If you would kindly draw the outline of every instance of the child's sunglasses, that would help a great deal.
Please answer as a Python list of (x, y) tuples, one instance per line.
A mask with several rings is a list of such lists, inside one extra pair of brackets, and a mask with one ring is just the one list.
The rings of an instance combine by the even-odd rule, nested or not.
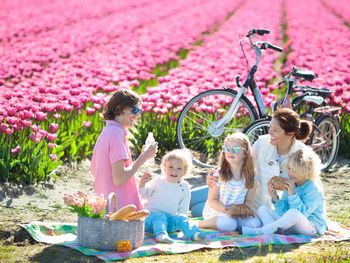
[(135, 115), (140, 115), (142, 111), (143, 110), (135, 105), (133, 107), (132, 105), (131, 113)]
[(230, 147), (230, 146), (225, 145), (224, 144), (222, 148), (223, 152), (226, 152), (234, 154), (239, 154), (241, 149), (239, 146)]

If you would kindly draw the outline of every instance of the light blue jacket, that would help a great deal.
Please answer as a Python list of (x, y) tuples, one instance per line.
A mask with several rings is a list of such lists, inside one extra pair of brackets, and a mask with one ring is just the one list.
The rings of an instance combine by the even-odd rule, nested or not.
[(284, 190), (282, 197), (274, 204), (276, 213), (282, 215), (290, 209), (296, 209), (306, 216), (310, 222), (311, 222), (316, 226), (318, 233), (322, 235), (326, 230), (326, 216), (324, 196), (323, 192), (320, 190), (312, 180), (307, 180), (301, 185), (295, 187), (295, 194), (288, 197), (288, 192)]

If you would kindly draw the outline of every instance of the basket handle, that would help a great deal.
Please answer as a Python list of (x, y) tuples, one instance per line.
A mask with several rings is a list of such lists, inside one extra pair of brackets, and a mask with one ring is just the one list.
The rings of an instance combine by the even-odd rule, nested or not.
[(106, 208), (106, 213), (112, 213), (117, 211), (118, 209), (117, 197), (115, 193), (113, 192), (111, 192), (108, 196)]

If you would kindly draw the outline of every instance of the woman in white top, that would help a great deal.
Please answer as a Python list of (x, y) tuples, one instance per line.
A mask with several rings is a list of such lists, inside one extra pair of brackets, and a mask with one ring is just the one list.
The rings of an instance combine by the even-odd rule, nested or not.
[(278, 109), (273, 115), (270, 125), (269, 134), (258, 137), (260, 138), (253, 144), (253, 152), (257, 173), (257, 179), (259, 182), (259, 189), (253, 204), (255, 209), (262, 205), (271, 207), (271, 198), (268, 192), (268, 183), (272, 176), (280, 176), (289, 179), (285, 162), (290, 155), (298, 150), (310, 147), (301, 142), (308, 138), (312, 129), (312, 125), (309, 121), (301, 120), (298, 114), (292, 110), (288, 109)]
[[(298, 114), (292, 110), (288, 109), (280, 109), (274, 112), (270, 125), (269, 134), (261, 136), (259, 138), (254, 144), (252, 148), (255, 164), (257, 171), (257, 180), (259, 184), (255, 198), (253, 201), (253, 208), (256, 209), (260, 206), (263, 205), (271, 207), (271, 199), (268, 193), (268, 184), (271, 177), (276, 176), (288, 177), (287, 170), (284, 164), (288, 156), (298, 150), (308, 147), (302, 142), (308, 138), (312, 129), (312, 125), (310, 121), (301, 120)], [(206, 199), (204, 188), (197, 191), (194, 189), (191, 193), (191, 200), (195, 200), (196, 202), (190, 202), (190, 208), (194, 207), (197, 208), (201, 206), (200, 202), (204, 203)], [(218, 178), (214, 176), (207, 176), (207, 183), (210, 187), (216, 184)], [(198, 212), (191, 209), (194, 216), (201, 216)]]

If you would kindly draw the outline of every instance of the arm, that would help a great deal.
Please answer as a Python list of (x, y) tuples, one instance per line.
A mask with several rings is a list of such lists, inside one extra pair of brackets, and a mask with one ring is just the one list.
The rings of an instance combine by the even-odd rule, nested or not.
[(124, 160), (119, 160), (117, 161), (112, 164), (112, 172), (113, 182), (116, 186), (120, 186), (127, 182), (145, 162), (149, 159), (154, 157), (156, 153), (157, 149), (157, 145), (155, 144), (151, 146), (146, 150), (147, 151), (142, 152), (136, 160), (130, 166), (126, 167), (124, 167)]
[(190, 189), (188, 184), (184, 184), (186, 185), (183, 198), (179, 204), (178, 214), (183, 214), (187, 215), (189, 210), (190, 198)]
[(302, 191), (306, 194), (300, 195), (297, 193), (288, 196), (288, 198), (289, 208), (293, 208), (298, 210), (299, 211), (304, 215), (307, 217), (311, 215), (317, 208), (319, 204), (324, 202), (324, 198), (322, 194), (318, 191), (316, 187), (308, 187)]
[(140, 185), (139, 191), (141, 198), (145, 199), (149, 199), (152, 195), (156, 187), (157, 183), (154, 181), (157, 179), (150, 180), (147, 184), (142, 187)]
[(277, 202), (273, 202), (273, 204), (275, 208), (276, 213), (278, 213), (280, 215), (284, 214), (284, 213), (290, 209), (287, 198), (288, 194), (286, 190), (285, 192), (284, 190), (282, 198), (277, 200)]
[(208, 202), (210, 206), (210, 207), (219, 212), (226, 213), (226, 208), (219, 200), (219, 187), (216, 185), (210, 188), (209, 187), (208, 198)]
[(259, 188), (259, 182), (257, 182), (259, 181), (255, 182), (253, 188), (249, 189), (245, 198), (245, 202), (244, 202), (248, 207), (252, 208), (254, 203), (254, 200), (256, 197), (257, 192)]

